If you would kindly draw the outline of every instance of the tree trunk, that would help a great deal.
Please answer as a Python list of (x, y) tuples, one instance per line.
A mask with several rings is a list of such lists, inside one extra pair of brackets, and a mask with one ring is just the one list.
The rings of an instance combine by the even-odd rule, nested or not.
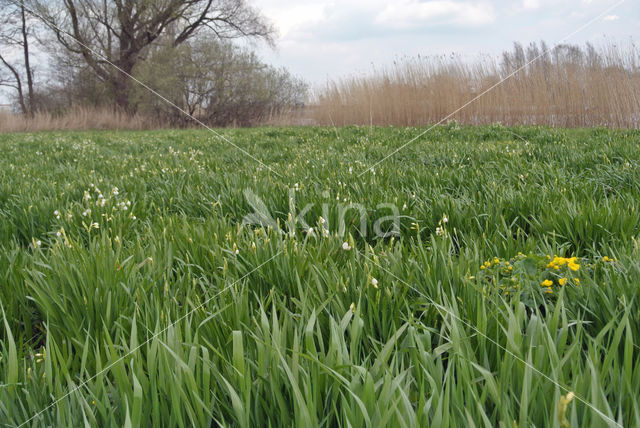
[(130, 48), (130, 41), (127, 40), (126, 42), (122, 42), (120, 56), (119, 60), (115, 64), (119, 70), (113, 76), (112, 84), (114, 91), (115, 101), (116, 107), (127, 113), (131, 113), (130, 96), (132, 81), (130, 77), (132, 74), (138, 52)]
[(118, 65), (122, 71), (126, 72), (127, 74), (120, 72), (114, 76), (114, 80), (112, 81), (112, 85), (114, 93), (115, 103), (115, 107), (125, 112), (130, 113), (131, 111), (130, 98), (131, 84), (131, 80), (129, 76), (132, 72), (133, 66), (122, 65)]
[(121, 79), (117, 80), (114, 84), (115, 106), (125, 112), (130, 112), (129, 93), (130, 88), (129, 81), (128, 77), (125, 76)]
[(33, 85), (32, 70), (30, 66), (30, 60), (28, 38), (24, 4), (24, 0), (21, 0), (20, 7), (21, 5), (21, 11), (23, 46), (25, 65), (25, 69), (27, 81), (28, 93), (28, 111), (31, 116), (33, 116), (35, 107), (34, 104), (34, 90)]

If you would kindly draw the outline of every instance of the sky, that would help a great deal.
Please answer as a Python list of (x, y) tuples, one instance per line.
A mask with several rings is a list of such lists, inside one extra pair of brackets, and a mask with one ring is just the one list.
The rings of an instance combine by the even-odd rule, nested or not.
[(498, 54), (511, 47), (514, 41), (524, 43), (543, 40), (550, 46), (560, 42), (582, 44), (588, 41), (597, 45), (607, 43), (629, 43), (640, 40), (640, 8), (637, 0), (555, 0), (388, 0), (254, 0), (250, 3), (262, 12), (278, 28), (279, 34), (275, 51), (259, 44), (256, 48), (266, 62), (289, 69), (292, 73), (318, 86), (331, 79), (370, 73), (372, 69), (384, 67), (405, 56), (454, 54), (472, 60), (482, 54)]

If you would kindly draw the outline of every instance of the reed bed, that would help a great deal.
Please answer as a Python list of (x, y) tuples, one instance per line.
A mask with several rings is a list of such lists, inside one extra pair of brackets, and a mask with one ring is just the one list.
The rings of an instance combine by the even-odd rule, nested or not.
[(543, 43), (539, 45), (534, 43), (525, 48), (515, 43), (512, 52), (505, 52), (501, 57), (483, 56), (473, 62), (465, 61), (459, 56), (448, 56), (405, 58), (373, 72), (369, 76), (351, 77), (330, 81), (315, 93), (311, 115), (318, 124), (340, 126), (349, 124), (414, 126), (453, 120), (466, 124), (547, 125), (558, 127), (586, 127), (599, 126), (629, 128), (637, 128), (640, 123), (640, 52), (633, 44), (626, 46), (608, 45), (600, 48), (563, 45), (550, 49)]
[(37, 112), (32, 116), (22, 114), (0, 113), (0, 132), (29, 132), (63, 130), (101, 130), (105, 129), (120, 130), (138, 130), (162, 128), (162, 123), (154, 118), (138, 114), (131, 114), (111, 108), (75, 107), (63, 113)]

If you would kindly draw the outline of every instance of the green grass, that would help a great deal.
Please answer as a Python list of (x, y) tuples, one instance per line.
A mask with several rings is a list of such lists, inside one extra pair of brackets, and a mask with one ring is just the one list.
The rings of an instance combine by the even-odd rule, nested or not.
[[(264, 162), (263, 166), (205, 131), (43, 133), (0, 135), (0, 301), (4, 318), (0, 330), (0, 420), (7, 426), (307, 426), (573, 426), (640, 426), (640, 305), (637, 298), (640, 275), (640, 137), (639, 131), (555, 130), (546, 128), (462, 127), (449, 125), (436, 128), (363, 176), (361, 172), (424, 130), (415, 128), (327, 128), (224, 130), (225, 136)], [(241, 222), (254, 210), (243, 194), (247, 188), (258, 196), (286, 233)], [(394, 204), (400, 212), (399, 236), (379, 238), (374, 233), (376, 220), (391, 213), (382, 203)], [(289, 190), (294, 187), (296, 210), (313, 203), (303, 218), (314, 230), (313, 234), (295, 226), (290, 211)], [(356, 209), (347, 211), (345, 236), (337, 235), (338, 218), (346, 203), (360, 203), (367, 212), (363, 229)], [(547, 256), (577, 257), (578, 270), (548, 267)], [(565, 406), (561, 400), (570, 390), (578, 397)]]

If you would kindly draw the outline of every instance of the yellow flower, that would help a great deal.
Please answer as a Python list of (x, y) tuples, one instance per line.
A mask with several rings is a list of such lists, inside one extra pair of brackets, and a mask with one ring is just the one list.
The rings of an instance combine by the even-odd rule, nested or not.
[(559, 285), (562, 286), (567, 282), (567, 278), (560, 278), (558, 281)]
[(499, 258), (495, 257), (493, 260), (493, 263), (496, 264), (500, 262)]
[(580, 284), (580, 279), (576, 277), (573, 278), (573, 279), (577, 286), (578, 285)]
[(571, 270), (576, 271), (580, 268), (579, 267), (581, 266), (574, 262), (570, 262), (568, 265), (568, 266)]
[(551, 288), (547, 288), (546, 290), (545, 288), (545, 293), (549, 294), (553, 294), (553, 290)]
[(554, 283), (550, 280), (547, 279), (545, 280), (540, 284), (544, 287), (549, 287)]
[(485, 268), (484, 264), (483, 266), (482, 264), (480, 267), (481, 270), (484, 270)]

